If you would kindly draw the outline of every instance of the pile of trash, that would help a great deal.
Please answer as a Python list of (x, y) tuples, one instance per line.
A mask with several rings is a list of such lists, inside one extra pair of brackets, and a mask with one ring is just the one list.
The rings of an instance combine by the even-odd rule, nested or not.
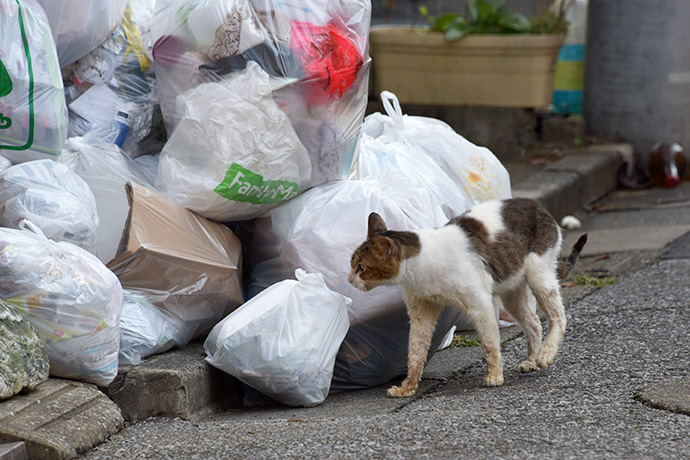
[[(203, 339), (208, 362), (279, 402), (302, 407), (321, 403), (329, 392), (376, 386), (406, 373), (408, 321), (401, 288), (383, 286), (369, 293), (359, 292), (347, 282), (350, 254), (365, 239), (367, 215), (376, 211), (395, 229), (407, 230), (441, 225), (479, 202), (511, 196), (508, 172), (488, 149), (474, 145), (439, 120), (404, 115), (393, 93), (381, 94), (386, 112), (366, 116), (370, 62), (368, 40), (371, 5), (369, 0), (97, 0), (85, 4), (77, 0), (0, 0), (0, 299), (18, 308), (36, 329), (47, 350), (51, 375), (108, 386), (122, 364), (136, 365), (148, 356)], [(461, 318), (450, 306), (441, 314), (431, 348), (437, 349)]]

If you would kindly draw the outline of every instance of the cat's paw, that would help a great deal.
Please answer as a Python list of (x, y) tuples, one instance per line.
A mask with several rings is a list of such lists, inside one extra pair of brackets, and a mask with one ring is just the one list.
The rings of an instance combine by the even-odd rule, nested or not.
[(554, 361), (556, 352), (555, 351), (542, 348), (539, 353), (536, 363), (541, 368), (546, 368), (551, 365)]
[(524, 361), (524, 362), (520, 364), (518, 369), (520, 373), (527, 373), (537, 371), (539, 370), (539, 367), (535, 361), (527, 360)]
[(501, 374), (487, 374), (484, 379), (483, 381), (483, 385), (487, 387), (494, 387), (503, 385), (504, 381), (503, 375)]
[(400, 386), (394, 386), (390, 388), (389, 388), (387, 392), (388, 396), (391, 397), (408, 397), (414, 395), (415, 391), (415, 389), (406, 389)]

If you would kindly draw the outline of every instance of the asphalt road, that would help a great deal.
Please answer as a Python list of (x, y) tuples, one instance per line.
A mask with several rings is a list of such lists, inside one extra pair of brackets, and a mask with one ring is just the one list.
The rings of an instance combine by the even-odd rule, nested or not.
[[(584, 228), (567, 233), (570, 239), (588, 230), (592, 244), (579, 270), (594, 277), (618, 280), (605, 287), (566, 287), (568, 328), (554, 366), (536, 373), (520, 375), (516, 370), (524, 355), (525, 341), (519, 336), (503, 345), (505, 385), (487, 389), (480, 385), (485, 368), (477, 349), (443, 350), (435, 355), (429, 367), (449, 356), (463, 356), (443, 378), (426, 377), (417, 397), (396, 401), (385, 396), (386, 387), (331, 395), (322, 405), (314, 408), (261, 407), (240, 411), (211, 413), (196, 423), (176, 419), (154, 418), (130, 426), (79, 458), (90, 459), (326, 459), (548, 459), (593, 458), (630, 459), (690, 458), (690, 414), (651, 407), (639, 396), (654, 384), (687, 382), (690, 366), (690, 281), (690, 182), (676, 189), (615, 193), (581, 217)], [(676, 394), (676, 398), (690, 400), (690, 394)], [(632, 239), (642, 242), (630, 248)]]

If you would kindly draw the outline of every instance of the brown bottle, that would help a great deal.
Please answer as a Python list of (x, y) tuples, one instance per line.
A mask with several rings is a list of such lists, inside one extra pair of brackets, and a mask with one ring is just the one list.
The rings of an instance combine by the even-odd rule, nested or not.
[(683, 147), (676, 143), (670, 144), (664, 143), (660, 143), (653, 146), (649, 156), (649, 172), (654, 185), (672, 188), (676, 186), (685, 178), (687, 171), (687, 160), (684, 154)]

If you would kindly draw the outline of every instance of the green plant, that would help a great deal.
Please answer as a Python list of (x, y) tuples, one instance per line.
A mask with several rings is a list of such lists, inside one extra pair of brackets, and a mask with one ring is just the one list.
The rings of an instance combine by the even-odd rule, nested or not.
[(430, 15), (427, 6), (422, 6), (418, 9), (428, 24), (428, 30), (444, 33), (447, 40), (454, 41), (471, 34), (541, 34), (565, 32), (567, 24), (564, 18), (565, 11), (562, 5), (556, 13), (551, 9), (547, 9), (538, 15), (530, 18), (516, 12), (508, 11), (503, 8), (505, 0), (467, 0), (466, 5), (467, 15), (454, 12), (448, 12), (437, 18)]
[(616, 275), (608, 276), (594, 276), (588, 275), (583, 273), (575, 278), (574, 285), (583, 286), (589, 286), (602, 287), (612, 285), (618, 283), (619, 279)]
[(471, 339), (469, 337), (459, 334), (454, 334), (450, 347), (452, 348), (473, 347), (480, 346), (481, 342), (479, 338)]

